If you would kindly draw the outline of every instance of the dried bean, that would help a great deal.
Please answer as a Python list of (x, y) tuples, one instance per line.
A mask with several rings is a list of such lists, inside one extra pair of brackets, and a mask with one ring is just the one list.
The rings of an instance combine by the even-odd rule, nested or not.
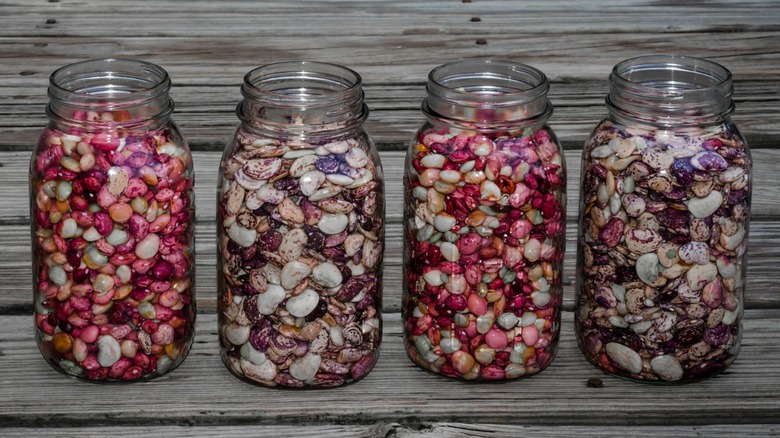
[[(321, 147), (313, 142), (273, 158), (255, 159), (256, 149), (252, 145), (257, 142), (276, 142), (240, 128), (237, 137), (247, 140), (233, 144), (232, 155), (221, 165), (220, 176), (225, 191), (219, 196), (219, 239), (220, 273), (225, 284), (221, 289), (220, 334), (224, 361), (235, 375), (269, 386), (328, 387), (341, 385), (361, 379), (375, 363), (380, 336), (379, 325), (368, 325), (379, 312), (381, 288), (381, 260), (383, 228), (382, 184), (377, 171), (379, 164), (366, 137), (338, 139)], [(234, 302), (243, 311), (235, 318), (231, 309)], [(234, 161), (252, 163), (252, 168), (233, 166)], [(369, 210), (365, 208), (362, 199), (372, 198), (374, 203)], [(240, 256), (245, 250), (255, 250), (252, 259)]]
[[(404, 292), (405, 343), (409, 357), (420, 366), (438, 374), (453, 378), (488, 380), (515, 378), (533, 375), (548, 365), (556, 349), (560, 311), (561, 287), (560, 263), (563, 255), (563, 231), (565, 174), (560, 150), (547, 128), (519, 132), (484, 135), (476, 132), (460, 131), (452, 133), (423, 128), (409, 152), (409, 161), (419, 164), (407, 168), (407, 187)], [(453, 163), (464, 163), (477, 156), (479, 161), (464, 167)], [(520, 326), (522, 317), (532, 322), (525, 329)], [(622, 230), (616, 230), (617, 237), (622, 239)]]
[[(47, 295), (36, 308), (36, 322), (42, 350), (48, 361), (66, 373), (90, 380), (131, 381), (163, 374), (181, 362), (187, 355), (194, 331), (193, 274), (193, 246), (192, 163), (189, 150), (173, 126), (154, 130), (125, 129), (110, 134), (73, 128), (66, 133), (52, 127), (44, 131), (38, 146), (31, 176), (31, 188), (39, 201), (34, 206), (33, 227), (41, 237), (47, 229), (58, 230), (59, 244), (52, 247), (39, 237), (33, 241), (36, 257), (41, 257), (34, 275), (37, 295)], [(60, 225), (56, 227), (37, 218), (55, 215)], [(109, 117), (119, 114), (115, 111), (99, 114)], [(79, 146), (64, 148), (59, 145), (64, 142)], [(53, 296), (43, 290), (53, 288)], [(49, 158), (62, 155), (58, 161)]]
[[(727, 126), (721, 131), (702, 132), (699, 136), (667, 135), (661, 142), (652, 131), (634, 132), (605, 121), (597, 129), (585, 152), (583, 177), (585, 214), (581, 214), (580, 254), (588, 254), (579, 265), (576, 320), (578, 341), (587, 359), (610, 372), (636, 379), (654, 381), (691, 381), (707, 375), (701, 369), (721, 370), (733, 361), (738, 348), (732, 340), (740, 331), (742, 282), (727, 294), (725, 282), (736, 276), (744, 277), (744, 230), (748, 227), (743, 212), (749, 208), (745, 199), (736, 199), (730, 204), (729, 182), (749, 172), (750, 162), (739, 134)], [(609, 221), (597, 214), (604, 206), (596, 188), (610, 181), (616, 181), (616, 191), (624, 193), (619, 211), (610, 211)], [(644, 144), (642, 148), (624, 152), (622, 158), (636, 158), (626, 169), (619, 169), (609, 164), (619, 155), (609, 147), (614, 142)], [(612, 301), (608, 290), (621, 291), (621, 297)], [(732, 310), (726, 307), (727, 296), (731, 301)], [(707, 324), (706, 328), (694, 326), (703, 322)], [(717, 347), (716, 353), (710, 354), (710, 347)]]

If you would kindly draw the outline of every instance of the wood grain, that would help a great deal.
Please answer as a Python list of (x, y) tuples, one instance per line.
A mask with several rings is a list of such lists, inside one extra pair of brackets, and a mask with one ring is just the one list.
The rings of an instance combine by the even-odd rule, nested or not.
[[(780, 436), (780, 366), (776, 357), (780, 346), (780, 271), (777, 266), (780, 243), (780, 76), (780, 8), (775, 0), (730, 1), (604, 0), (574, 2), (562, 0), (398, 0), (226, 1), (8, 0), (0, 3), (0, 315), (0, 437), (81, 436), (502, 437), (607, 437)], [(633, 55), (682, 53), (720, 61), (734, 73), (736, 111), (733, 118), (754, 150), (755, 174), (743, 349), (734, 366), (718, 378), (685, 386), (643, 386), (606, 376), (585, 364), (574, 340), (572, 322), (575, 237), (581, 144), (604, 114), (609, 72), (614, 64)], [(222, 147), (238, 122), (234, 112), (242, 76), (253, 67), (271, 62), (307, 59), (347, 65), (361, 74), (371, 115), (366, 126), (382, 153), (387, 181), (387, 242), (384, 289), (385, 331), (379, 366), (362, 382), (342, 389), (303, 392), (265, 389), (244, 384), (227, 373), (218, 356), (215, 307), (216, 288), (215, 203), (216, 173)], [(72, 381), (51, 370), (38, 353), (33, 340), (27, 175), (30, 150), (46, 121), (48, 76), (56, 69), (71, 62), (100, 57), (133, 57), (160, 64), (172, 74), (176, 121), (196, 153), (198, 332), (192, 354), (179, 369), (155, 381), (130, 385), (91, 385)], [(490, 57), (524, 62), (545, 71), (551, 82), (550, 99), (557, 109), (549, 122), (564, 146), (569, 170), (567, 252), (564, 267), (565, 314), (559, 355), (548, 370), (529, 380), (474, 386), (437, 378), (413, 366), (403, 352), (399, 311), (401, 282), (401, 179), (404, 150), (423, 118), (419, 110), (429, 70), (452, 60)], [(603, 379), (603, 388), (586, 387), (591, 377)]]
[[(738, 78), (771, 79), (774, 72), (773, 64), (780, 56), (777, 45), (780, 34), (776, 31), (721, 32), (715, 39), (712, 33), (694, 32), (677, 34), (627, 33), (580, 33), (548, 35), (530, 32), (488, 35), (487, 31), (453, 35), (439, 32), (404, 33), (379, 37), (337, 36), (262, 35), (189, 37), (135, 36), (101, 36), (85, 38), (59, 35), (28, 37), (0, 37), (9, 63), (0, 66), (0, 75), (12, 86), (45, 80), (54, 69), (71, 62), (91, 58), (116, 56), (137, 57), (159, 64), (167, 69), (177, 84), (234, 84), (251, 68), (258, 64), (290, 60), (314, 59), (342, 64), (357, 70), (368, 83), (420, 83), (434, 66), (457, 59), (496, 57), (513, 59), (533, 65), (543, 71), (555, 82), (566, 78), (604, 80), (616, 62), (642, 54), (691, 53), (727, 64)], [(475, 44), (479, 37), (485, 38), (487, 44)], [(56, 36), (56, 45), (50, 43)]]
[[(606, 376), (586, 364), (575, 343), (571, 313), (564, 314), (559, 354), (547, 370), (526, 380), (487, 384), (471, 384), (438, 378), (414, 366), (406, 357), (402, 343), (400, 317), (397, 313), (385, 314), (385, 331), (378, 365), (362, 382), (346, 387), (322, 391), (273, 390), (246, 384), (233, 377), (224, 367), (218, 353), (215, 315), (199, 315), (195, 345), (186, 361), (178, 369), (154, 381), (127, 385), (92, 385), (71, 380), (50, 369), (35, 347), (30, 316), (6, 316), (0, 336), (0, 377), (0, 424), (22, 427), (84, 427), (98, 425), (126, 426), (141, 424), (146, 426), (281, 425), (353, 424), (365, 425), (405, 418), (407, 422), (497, 423), (518, 426), (568, 425), (573, 426), (669, 426), (670, 416), (681, 426), (777, 423), (780, 405), (775, 388), (780, 384), (780, 368), (775, 353), (780, 347), (777, 328), (780, 323), (780, 310), (747, 311), (742, 352), (732, 367), (719, 377), (686, 386), (643, 385)], [(587, 388), (588, 378), (602, 378), (603, 388)]]
[[(691, 2), (637, 1), (606, 1), (574, 7), (568, 2), (560, 0), (511, 2), (494, 1), (419, 1), (409, 0), (388, 2), (379, 0), (355, 2), (332, 0), (301, 3), (277, 1), (270, 1), (259, 4), (237, 1), (221, 1), (218, 6), (208, 1), (188, 1), (184, 10), (172, 2), (156, 2), (153, 7), (143, 3), (120, 1), (38, 2), (32, 5), (18, 0), (4, 3), (5, 10), (18, 18), (3, 29), (2, 35), (31, 37), (39, 35), (100, 36), (194, 36), (233, 35), (237, 37), (278, 35), (289, 36), (325, 36), (340, 35), (383, 36), (406, 32), (422, 34), (441, 33), (456, 34), (483, 30), (495, 34), (515, 34), (520, 29), (528, 33), (553, 34), (591, 32), (635, 32), (638, 28), (644, 33), (666, 33), (704, 31), (714, 33), (753, 30), (777, 30), (780, 26), (772, 18), (775, 12), (770, 2), (735, 3), (726, 1)], [(173, 15), (185, 25), (175, 26), (168, 19)], [(475, 22), (468, 20), (473, 16), (479, 16), (483, 21)], [(700, 17), (704, 19), (693, 20), (689, 17)], [(57, 23), (46, 23), (53, 18)]]
[[(698, 426), (579, 426), (546, 425), (542, 426), (510, 425), (495, 423), (483, 424), (432, 422), (423, 422), (413, 416), (402, 423), (394, 422), (379, 422), (369, 425), (335, 425), (329, 424), (284, 426), (264, 424), (260, 425), (198, 426), (115, 426), (55, 427), (47, 428), (47, 433), (60, 438), (72, 438), (94, 437), (135, 438), (139, 436), (194, 436), (206, 438), (222, 438), (228, 436), (235, 438), (276, 437), (301, 438), (340, 438), (346, 436), (361, 438), (389, 437), (398, 438), (427, 437), (446, 438), (466, 438), (475, 437), (498, 438), (534, 437), (547, 438), (577, 438), (597, 436), (605, 438), (625, 438), (629, 432), (632, 438), (699, 438), (703, 436), (777, 437), (780, 432), (780, 424), (740, 425), (721, 424)], [(28, 438), (32, 429), (12, 427), (3, 429), (4, 438)]]

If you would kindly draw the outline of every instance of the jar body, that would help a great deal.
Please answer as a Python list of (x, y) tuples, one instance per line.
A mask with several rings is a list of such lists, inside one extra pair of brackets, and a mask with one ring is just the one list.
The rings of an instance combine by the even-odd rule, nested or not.
[(520, 122), (516, 128), (499, 131), (470, 130), (440, 122), (428, 122), (419, 130), (408, 151), (404, 179), (404, 269), (403, 312), (405, 348), (410, 359), (424, 369), (446, 377), (469, 380), (494, 380), (513, 379), (536, 374), (551, 362), (557, 350), (562, 296), (562, 265), (565, 240), (565, 159), (553, 133), (546, 124), (528, 126)]
[[(624, 61), (613, 69), (612, 91), (607, 101), (611, 114), (594, 129), (583, 151), (575, 320), (577, 340), (587, 360), (605, 372), (645, 382), (690, 382), (719, 374), (733, 362), (740, 348), (751, 190), (751, 159), (747, 144), (728, 116), (732, 110), (730, 75), (726, 69), (708, 61), (691, 58), (654, 57)], [(653, 79), (653, 88), (632, 80), (633, 102), (628, 102), (623, 93), (629, 81), (621, 80), (639, 71)], [(674, 75), (679, 79), (673, 90), (664, 79)], [(667, 100), (667, 91), (676, 94), (677, 103)]]
[(78, 111), (72, 119), (64, 120), (55, 115), (39, 139), (31, 160), (30, 183), (36, 339), (44, 358), (57, 370), (71, 376), (91, 381), (136, 381), (163, 375), (178, 366), (188, 354), (194, 333), (195, 306), (194, 293), (194, 245), (193, 164), (188, 146), (166, 114), (154, 120), (136, 120), (133, 126), (122, 125), (131, 117), (129, 112), (98, 105), (94, 111)]
[(282, 129), (274, 132), (258, 130), (254, 123), (244, 121), (227, 146), (220, 166), (218, 198), (218, 269), (220, 346), (223, 362), (234, 375), (246, 381), (263, 385), (299, 388), (329, 388), (356, 382), (368, 374), (377, 361), (381, 336), (382, 257), (384, 246), (384, 192), (382, 167), (375, 147), (362, 127), (341, 132), (293, 135)]

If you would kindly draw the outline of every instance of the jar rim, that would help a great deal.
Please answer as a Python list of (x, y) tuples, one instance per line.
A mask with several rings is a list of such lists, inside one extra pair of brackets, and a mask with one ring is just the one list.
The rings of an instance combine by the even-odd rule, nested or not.
[(494, 59), (475, 59), (450, 62), (439, 66), (429, 72), (427, 86), (428, 93), (441, 100), (462, 106), (475, 107), (505, 107), (535, 101), (549, 92), (549, 83), (545, 74), (541, 71), (529, 65), (510, 61)]
[(491, 59), (475, 59), (451, 62), (435, 68), (429, 73), (426, 89), (428, 95), (422, 104), (422, 112), (430, 119), (481, 130), (503, 130), (523, 125), (543, 123), (553, 114), (553, 106), (546, 97), (550, 87), (546, 75), (541, 71), (528, 65), (510, 61)]
[(333, 135), (356, 130), (368, 117), (368, 109), (364, 102), (364, 95), (361, 76), (353, 70), (336, 64), (303, 60), (305, 61), (286, 61), (263, 65), (250, 71), (245, 75), (241, 90), (243, 98), (236, 108), (236, 113), (240, 120), (251, 129), (287, 134), (304, 135)]
[(105, 107), (136, 106), (157, 98), (169, 90), (171, 82), (167, 71), (158, 65), (140, 60), (125, 58), (104, 58), (77, 62), (61, 67), (52, 73), (49, 80), (49, 97), (81, 107), (99, 104)]
[[(67, 65), (54, 71), (49, 78), (47, 113), (52, 121), (61, 125), (76, 126), (80, 129), (97, 130), (115, 129), (120, 126), (124, 128), (147, 127), (165, 122), (173, 110), (173, 102), (168, 93), (171, 85), (171, 80), (166, 70), (155, 64), (135, 59), (115, 58), (102, 58), (83, 61)], [(103, 116), (89, 116), (90, 113), (103, 113)]]
[(609, 77), (610, 83), (610, 91), (606, 99), (606, 104), (612, 113), (652, 124), (668, 126), (681, 126), (718, 123), (724, 120), (734, 111), (732, 74), (727, 68), (717, 63), (706, 59), (684, 55), (647, 55), (628, 59), (615, 65)]
[(700, 96), (710, 95), (715, 91), (720, 98), (729, 98), (733, 92), (732, 81), (732, 73), (725, 67), (715, 62), (706, 59), (684, 55), (647, 55), (632, 58), (622, 61), (614, 66), (610, 75), (610, 81), (621, 90), (635, 95), (653, 99), (663, 100), (670, 104), (677, 100), (687, 100)]
[[(249, 71), (244, 77), (242, 93), (246, 98), (267, 102), (275, 106), (296, 108), (303, 107), (310, 108), (324, 106), (331, 106), (336, 103), (353, 101), (357, 98), (362, 98), (362, 77), (352, 69), (336, 64), (312, 61), (282, 61), (261, 66)], [(284, 84), (296, 81), (310, 85), (290, 88)]]

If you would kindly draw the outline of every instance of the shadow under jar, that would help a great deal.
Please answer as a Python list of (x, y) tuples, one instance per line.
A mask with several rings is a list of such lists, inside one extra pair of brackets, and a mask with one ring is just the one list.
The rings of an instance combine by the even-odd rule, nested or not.
[(169, 96), (170, 80), (166, 71), (156, 65), (134, 60), (100, 59), (69, 65), (54, 72), (50, 78), (48, 115), (51, 120), (40, 137), (31, 159), (30, 182), (36, 339), (44, 358), (58, 371), (88, 381), (131, 381), (163, 375), (178, 366), (189, 352), (195, 330), (193, 167), (190, 151), (170, 117), (174, 105)]
[(678, 56), (650, 56), (630, 59), (616, 65), (610, 77), (611, 89), (606, 101), (610, 114), (595, 128), (583, 151), (575, 322), (578, 342), (587, 360), (605, 372), (645, 382), (689, 382), (717, 375), (733, 362), (740, 348), (746, 251), (751, 191), (751, 161), (747, 144), (729, 118), (733, 110), (731, 73), (725, 68), (708, 60)]
[(542, 72), (525, 65), (500, 61), (461, 61), (434, 68), (428, 77), (427, 98), (421, 106), (427, 119), (412, 142), (406, 158), (404, 218), (404, 276), (403, 305), (404, 341), (408, 357), (422, 368), (450, 378), (470, 380), (495, 380), (514, 379), (536, 374), (552, 362), (557, 349), (560, 326), (565, 225), (565, 160), (556, 138), (546, 122), (554, 111), (546, 96), (550, 85)]
[(323, 388), (340, 386), (363, 379), (376, 363), (381, 337), (381, 282), (384, 241), (384, 208), (383, 175), (378, 153), (362, 126), (368, 115), (359, 74), (338, 65), (309, 62), (287, 62), (263, 66), (246, 74), (237, 113), (242, 122), (226, 148), (220, 165), (218, 197), (218, 257), (219, 327), (221, 355), (227, 368), (239, 378), (267, 386)]

